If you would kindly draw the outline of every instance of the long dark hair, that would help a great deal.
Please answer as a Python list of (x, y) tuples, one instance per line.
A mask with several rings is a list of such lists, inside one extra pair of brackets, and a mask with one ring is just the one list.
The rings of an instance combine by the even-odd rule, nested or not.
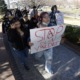
[(19, 19), (15, 17), (11, 20), (10, 25), (13, 24), (18, 21), (20, 22), (20, 19)]
[(57, 11), (57, 6), (55, 5), (53, 5), (51, 9), (53, 12), (55, 8)]
[(17, 22), (20, 22), (20, 26), (21, 25), (20, 28), (22, 30), (24, 30), (24, 28), (21, 24), (21, 23), (20, 19), (15, 17), (11, 20), (10, 25), (11, 28), (11, 25)]

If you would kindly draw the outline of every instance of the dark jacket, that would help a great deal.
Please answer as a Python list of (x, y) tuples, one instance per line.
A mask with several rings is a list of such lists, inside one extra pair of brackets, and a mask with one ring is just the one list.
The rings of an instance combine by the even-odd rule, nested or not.
[(24, 29), (21, 30), (24, 32), (24, 36), (21, 37), (19, 33), (18, 33), (16, 29), (10, 29), (12, 28), (9, 29), (7, 35), (8, 33), (8, 39), (12, 44), (12, 46), (18, 50), (24, 50), (27, 46), (29, 49), (28, 41), (29, 43), (29, 38), (28, 31), (27, 31)]
[(30, 21), (30, 27), (28, 28), (33, 29), (39, 26), (37, 26), (38, 21), (38, 17), (37, 19), (34, 17), (32, 17)]
[(7, 32), (8, 29), (10, 25), (10, 20), (8, 18), (4, 18), (4, 20), (2, 24), (2, 31), (3, 33)]
[(30, 21), (29, 20), (25, 22), (22, 18), (20, 21), (21, 22), (21, 26), (27, 31), (28, 31), (28, 32), (27, 32), (30, 37), (30, 31), (29, 30), (30, 28), (29, 29), (30, 25)]
[(15, 17), (16, 17), (20, 19), (22, 16), (22, 15), (21, 11), (17, 9), (15, 13)]
[(53, 12), (51, 12), (50, 15), (50, 22), (49, 26), (53, 26), (57, 25), (55, 13)]
[(22, 18), (20, 21), (22, 26), (26, 29), (29, 29), (30, 21), (28, 20), (25, 22)]

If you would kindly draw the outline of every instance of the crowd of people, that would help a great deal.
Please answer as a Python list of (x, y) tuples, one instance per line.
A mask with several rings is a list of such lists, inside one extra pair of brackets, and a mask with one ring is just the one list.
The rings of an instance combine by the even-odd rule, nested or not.
[[(8, 10), (5, 14), (4, 19), (3, 17), (3, 22), (2, 26), (3, 34), (6, 34), (8, 38), (9, 43), (10, 43), (13, 48), (13, 49), (18, 57), (21, 63), (27, 71), (28, 70), (30, 69), (27, 63), (27, 58), (29, 54), (29, 51), (30, 47), (34, 45), (31, 41), (30, 38), (30, 29), (39, 28), (52, 26), (59, 25), (57, 24), (56, 13), (60, 13), (61, 12), (57, 10), (57, 6), (55, 5), (53, 5), (51, 9), (51, 12), (50, 13), (46, 12), (42, 12), (39, 16), (38, 13), (38, 11), (35, 5), (33, 8), (33, 10), (30, 16), (30, 20), (28, 16), (29, 11), (25, 10), (21, 11), (18, 9), (17, 8), (13, 14), (12, 12)], [(45, 50), (34, 54), (36, 59), (39, 59), (43, 54), (45, 58), (45, 70), (49, 73), (53, 74), (52, 66), (53, 52), (53, 48), (52, 48)]]

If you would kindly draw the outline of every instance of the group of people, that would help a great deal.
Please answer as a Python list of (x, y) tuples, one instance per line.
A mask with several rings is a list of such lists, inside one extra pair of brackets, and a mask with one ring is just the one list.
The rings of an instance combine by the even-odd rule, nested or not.
[[(28, 16), (28, 12), (27, 10), (21, 11), (17, 9), (16, 8), (15, 15), (13, 15), (10, 11), (6, 12), (6, 13), (3, 19), (4, 19), (3, 22), (2, 26), (3, 32), (3, 34), (7, 34), (9, 43), (10, 43), (13, 48), (13, 49), (18, 57), (20, 61), (20, 63), (24, 66), (26, 70), (29, 70), (30, 69), (27, 63), (27, 58), (29, 54), (29, 51), (30, 47), (34, 45), (31, 41), (30, 38), (30, 29), (39, 28), (54, 26), (59, 25), (57, 24), (56, 13), (60, 13), (61, 12), (57, 10), (57, 6), (55, 4), (53, 7), (52, 5), (51, 11), (50, 13), (46, 12), (42, 12), (39, 16), (38, 14), (38, 10), (37, 10), (35, 5), (33, 8), (33, 12), (32, 12), (29, 20)], [(45, 50), (34, 54), (36, 59), (39, 59), (43, 54), (45, 58), (45, 70), (49, 73), (53, 74), (52, 66), (53, 52), (53, 48), (52, 48)]]

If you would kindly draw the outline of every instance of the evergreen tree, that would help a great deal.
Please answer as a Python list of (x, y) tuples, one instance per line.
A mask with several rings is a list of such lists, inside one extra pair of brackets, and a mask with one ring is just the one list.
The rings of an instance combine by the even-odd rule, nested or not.
[(7, 7), (4, 1), (5, 0), (0, 0), (0, 13), (2, 13), (6, 11)]

